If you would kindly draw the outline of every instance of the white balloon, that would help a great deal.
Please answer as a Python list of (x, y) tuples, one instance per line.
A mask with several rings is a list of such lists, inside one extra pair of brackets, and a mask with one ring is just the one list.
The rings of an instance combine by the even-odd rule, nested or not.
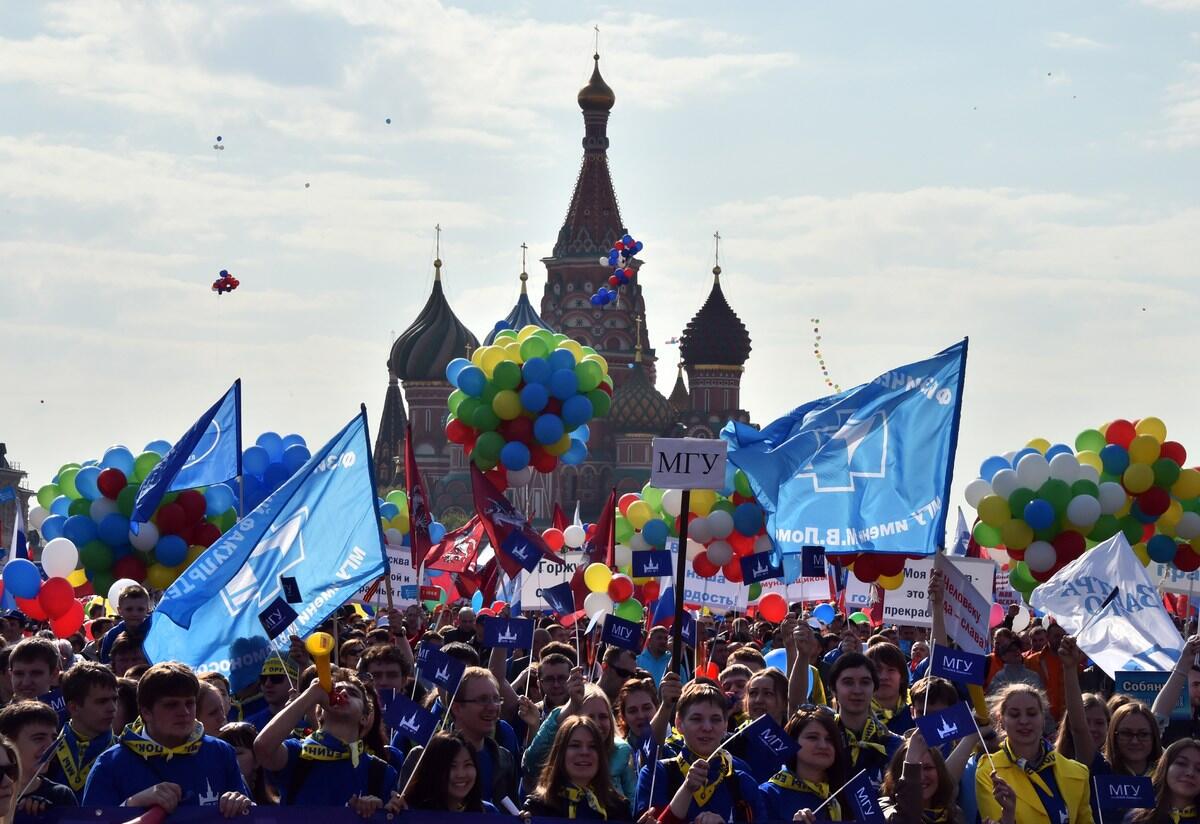
[(987, 481), (981, 478), (977, 478), (968, 484), (964, 491), (966, 503), (973, 508), (977, 508), (982, 499), (993, 492), (992, 485)]
[(1074, 497), (1068, 504), (1066, 511), (1067, 518), (1069, 522), (1081, 527), (1091, 527), (1102, 514), (1101, 503), (1097, 498), (1087, 494)]
[(1037, 491), (1050, 477), (1050, 471), (1048, 463), (1043, 455), (1035, 453), (1024, 456), (1017, 465), (1016, 472), (1022, 486)]
[(669, 489), (663, 492), (662, 501), (662, 508), (664, 512), (673, 517), (678, 517), (682, 510), (682, 490)]
[(699, 555), (705, 553), (706, 549), (704, 545), (693, 540), (689, 537), (687, 544), (686, 555), (686, 560), (690, 562)]
[(107, 515), (115, 513), (119, 511), (117, 501), (105, 497), (101, 497), (91, 503), (89, 510), (89, 514), (93, 521), (98, 523), (104, 519)]
[(706, 544), (714, 538), (709, 519), (703, 515), (690, 521), (688, 525), (689, 540), (693, 539), (702, 544)]
[(770, 537), (764, 534), (765, 535), (760, 535), (755, 538), (753, 550), (754, 553), (761, 553), (773, 551), (773, 543)]
[(65, 537), (59, 537), (48, 541), (42, 551), (41, 560), (43, 569), (48, 577), (67, 578), (75, 569), (79, 561), (78, 551), (74, 543)]
[(630, 537), (629, 544), (633, 551), (645, 551), (653, 549), (653, 548), (642, 536), (641, 532), (636, 532)]
[(1085, 480), (1098, 485), (1100, 480), (1100, 474), (1098, 470), (1092, 466), (1085, 464), (1079, 464), (1077, 472), (1076, 480)]
[(998, 565), (1003, 566), (1010, 562), (1010, 557), (1006, 550), (999, 548), (986, 548), (987, 556), (994, 560)]
[(47, 517), (50, 515), (49, 511), (39, 505), (32, 508), (29, 514), (29, 523), (31, 528), (39, 530)]
[(395, 528), (388, 528), (385, 532), (385, 539), (387, 543), (396, 546), (400, 546), (403, 542), (404, 533)]
[(1103, 514), (1114, 514), (1124, 506), (1127, 496), (1125, 490), (1120, 484), (1113, 482), (1099, 483), (1099, 502)]
[(1012, 450), (1002, 453), (1002, 457), (1011, 465), (1017, 453), (1016, 450)]
[(712, 537), (716, 539), (723, 539), (728, 537), (732, 533), (734, 526), (732, 515), (724, 510), (714, 510), (707, 516)]
[(586, 597), (584, 603), (584, 610), (590, 617), (594, 617), (599, 614), (607, 612), (613, 608), (613, 600), (604, 592), (591, 592)]
[(631, 546), (621, 544), (615, 547), (615, 561), (618, 566), (632, 565), (632, 556), (633, 550)]
[(160, 537), (159, 532), (155, 524), (151, 522), (148, 522), (140, 525), (138, 534), (129, 531), (129, 539), (130, 543), (134, 548), (147, 553), (153, 549)]
[(1007, 500), (1021, 485), (1020, 481), (1015, 470), (1009, 469), (1002, 469), (993, 476), (991, 483), (992, 490), (998, 495)]
[(1193, 512), (1185, 512), (1178, 521), (1175, 529), (1178, 536), (1186, 540), (1190, 540), (1200, 536), (1200, 514)]
[(728, 542), (721, 540), (717, 540), (709, 544), (707, 550), (708, 561), (717, 566), (722, 567), (729, 563), (734, 557), (733, 547)]
[(528, 466), (522, 469), (514, 471), (509, 469), (506, 473), (506, 478), (509, 485), (519, 487), (527, 485), (531, 480), (533, 476), (533, 469)]
[(1045, 541), (1033, 541), (1025, 551), (1024, 561), (1032, 572), (1044, 572), (1052, 568), (1056, 561), (1056, 552), (1053, 545)]
[(586, 540), (586, 532), (582, 526), (574, 524), (567, 527), (563, 532), (565, 546), (572, 548), (578, 548), (582, 546)]
[(1013, 631), (1017, 633), (1021, 632), (1030, 625), (1032, 616), (1030, 610), (1025, 607), (1021, 607), (1018, 612), (1014, 617), (1013, 622)]
[(107, 597), (113, 608), (117, 608), (120, 593), (130, 586), (137, 585), (137, 582), (127, 578), (122, 578), (114, 582), (107, 593)]
[(1053, 458), (1049, 463), (1049, 469), (1050, 477), (1064, 481), (1069, 484), (1074, 482), (1077, 478), (1080, 464), (1072, 454), (1064, 453), (1060, 453)]

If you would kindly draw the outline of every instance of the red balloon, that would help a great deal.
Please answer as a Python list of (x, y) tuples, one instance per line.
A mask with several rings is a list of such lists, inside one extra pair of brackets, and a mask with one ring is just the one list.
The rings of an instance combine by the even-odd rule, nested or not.
[(787, 604), (784, 598), (777, 593), (769, 593), (761, 598), (758, 603), (758, 612), (765, 620), (774, 623), (782, 622), (786, 616), (788, 611)]
[(897, 575), (904, 571), (906, 559), (904, 555), (896, 555), (887, 554), (877, 556), (877, 568), (881, 577), (886, 576), (888, 577)]
[(42, 583), (37, 599), (43, 610), (50, 618), (58, 618), (67, 612), (74, 601), (74, 588), (66, 579), (55, 577)]
[(617, 240), (614, 244), (614, 248), (619, 251), (622, 251), (626, 248), (622, 240)]
[(719, 568), (708, 560), (706, 553), (700, 553), (693, 559), (692, 563), (694, 571), (701, 577), (706, 578), (711, 578), (718, 572)]
[(193, 538), (194, 544), (206, 547), (211, 546), (221, 535), (221, 529), (212, 523), (204, 522), (193, 529)]
[(1192, 572), (1200, 569), (1200, 554), (1197, 553), (1191, 544), (1181, 543), (1178, 546), (1174, 561), (1175, 566), (1182, 572)]
[(1160, 487), (1151, 487), (1136, 497), (1136, 502), (1140, 510), (1147, 516), (1156, 517), (1165, 513), (1170, 506), (1171, 497), (1167, 490)]
[(491, 608), (495, 614), (499, 614), (503, 609), (507, 607), (507, 602), (501, 600), (497, 600), (492, 604)]
[(608, 278), (608, 282), (610, 286), (614, 287), (618, 287), (620, 285), (620, 281), (614, 274)]
[(100, 492), (107, 498), (115, 500), (119, 494), (127, 485), (127, 480), (125, 474), (118, 469), (110, 467), (102, 471), (97, 478), (97, 486)]
[(175, 534), (181, 538), (190, 546), (195, 544), (196, 527), (193, 525), (186, 525)]
[(496, 616), (492, 609), (488, 608), (482, 608), (478, 614), (481, 617), (496, 617)]
[(56, 637), (61, 638), (66, 638), (79, 631), (83, 624), (85, 616), (83, 607), (81, 603), (72, 599), (68, 609), (64, 614), (50, 621), (50, 626)]
[(138, 557), (139, 553), (134, 553), (118, 560), (112, 565), (111, 572), (114, 579), (127, 578), (140, 582), (145, 579), (146, 571), (145, 561)]
[(550, 473), (557, 467), (558, 458), (539, 447), (534, 447), (531, 451), (531, 464), (536, 471), (543, 473)]
[(453, 418), (446, 424), (445, 431), (448, 440), (453, 443), (460, 444), (465, 444), (470, 438), (473, 431), (472, 428), (457, 418)]
[(181, 491), (175, 502), (184, 510), (186, 524), (193, 524), (203, 519), (207, 505), (204, 496), (199, 492), (193, 489)]
[(735, 556), (730, 562), (725, 565), (722, 569), (725, 579), (731, 582), (740, 583), (743, 581), (743, 574), (739, 558)]
[(624, 268), (624, 274), (626, 278), (633, 278), (636, 274), (635, 270), (631, 267)]
[(613, 576), (608, 587), (608, 596), (616, 603), (620, 603), (625, 601), (633, 596), (634, 588), (633, 582), (628, 576), (621, 574)]
[(602, 382), (597, 388), (605, 393), (611, 397), (613, 394), (613, 389), (608, 383)]
[(1122, 419), (1118, 419), (1109, 424), (1105, 434), (1107, 443), (1120, 445), (1124, 448), (1128, 448), (1129, 444), (1137, 434), (1134, 424), (1127, 420)]
[(1051, 545), (1055, 546), (1057, 562), (1063, 565), (1080, 557), (1086, 549), (1086, 542), (1084, 536), (1077, 532), (1068, 530), (1061, 533), (1054, 538)]
[(498, 428), (499, 432), (505, 437), (506, 441), (517, 441), (530, 446), (533, 442), (533, 420), (522, 415), (514, 419), (502, 422)]
[(1021, 549), (1005, 548), (1011, 558), (1017, 561), (1024, 561), (1025, 549)]
[(1146, 542), (1154, 535), (1157, 529), (1155, 524), (1143, 524), (1143, 534), (1140, 542)]
[(618, 500), (618, 510), (622, 515), (626, 515), (629, 506), (641, 499), (639, 495), (635, 493), (624, 493)]
[(884, 556), (870, 554), (861, 554), (854, 563), (853, 570), (854, 576), (860, 581), (866, 583), (873, 583), (881, 576), (879, 559)]
[(83, 598), (90, 597), (96, 594), (91, 581), (86, 580), (83, 584), (75, 588), (75, 594), (76, 598)]
[(45, 612), (36, 597), (29, 599), (19, 598), (14, 596), (14, 600), (20, 612), (29, 618), (36, 621), (47, 621), (49, 616)]
[(754, 549), (755, 538), (751, 536), (745, 536), (735, 530), (725, 539), (733, 547), (735, 558), (743, 557), (752, 554)]
[(658, 600), (661, 594), (661, 586), (658, 580), (651, 580), (642, 585), (642, 602), (645, 604)]
[(546, 542), (550, 549), (557, 552), (562, 550), (564, 543), (564, 536), (561, 530), (551, 527), (542, 532), (542, 538)]
[(486, 477), (498, 491), (502, 492), (506, 490), (508, 486), (506, 471), (502, 466), (498, 466), (484, 473)]
[(1165, 441), (1160, 448), (1160, 458), (1167, 458), (1182, 466), (1185, 464), (1187, 457), (1187, 451), (1180, 443), (1173, 441)]
[(187, 516), (183, 508), (176, 503), (170, 503), (160, 507), (154, 519), (158, 528), (160, 535), (177, 534), (187, 525)]

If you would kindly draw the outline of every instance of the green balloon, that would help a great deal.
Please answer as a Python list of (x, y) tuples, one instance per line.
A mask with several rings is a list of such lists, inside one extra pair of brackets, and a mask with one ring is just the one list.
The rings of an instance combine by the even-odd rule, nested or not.
[(471, 459), (480, 470), (486, 472), (494, 468), (497, 464), (498, 460), (478, 453), (478, 449), (472, 451), (471, 455)]
[(447, 397), (447, 407), (450, 413), (454, 414), (461, 403), (467, 396), (462, 390), (456, 389)]
[[(115, 578), (109, 570), (86, 570), (88, 580), (92, 583), (94, 591), (102, 597), (107, 597), (107, 593), (115, 582)], [(113, 604), (114, 610), (117, 605)]]
[(753, 492), (748, 477), (742, 469), (736, 469), (734, 477), (734, 484), (736, 492), (744, 496), (752, 496)]
[(1101, 483), (1109, 483), (1109, 482), (1121, 484), (1122, 479), (1120, 475), (1116, 475), (1106, 472), (1101, 472), (1099, 479)]
[(499, 426), (500, 420), (491, 407), (489, 402), (487, 406), (481, 404), (474, 412), (471, 419), (471, 425), (482, 433), (493, 431)]
[(46, 484), (39, 489), (36, 496), (39, 504), (44, 508), (49, 510), (55, 499), (59, 496), (60, 492), (59, 487), (55, 484)]
[(534, 358), (545, 358), (549, 355), (550, 349), (549, 343), (544, 337), (539, 334), (534, 334), (521, 343), (520, 348), (520, 353), (523, 361), (527, 362)]
[(1075, 446), (1076, 452), (1091, 451), (1099, 453), (1107, 443), (1104, 434), (1095, 429), (1089, 429), (1080, 433), (1075, 440)]
[(762, 588), (760, 583), (757, 582), (750, 584), (748, 591), (748, 600), (753, 601), (760, 597)]
[(513, 361), (501, 361), (494, 369), (491, 382), (498, 391), (506, 389), (514, 389), (521, 383), (522, 377), (521, 367)]
[(480, 399), (483, 404), (489, 407), (491, 406), (492, 401), (500, 390), (494, 381), (489, 381), (481, 394)]
[(1062, 518), (1056, 518), (1053, 524), (1045, 529), (1039, 530), (1034, 530), (1035, 539), (1048, 542), (1052, 542), (1058, 535), (1061, 532)]
[(153, 469), (161, 460), (161, 456), (154, 452), (147, 451), (142, 453), (135, 459), (133, 476), (134, 480), (139, 481), (144, 480)]
[(1008, 501), (1011, 512), (1018, 516), (1023, 512), (1025, 507), (1037, 496), (1035, 492), (1023, 487), (1015, 490), (1009, 497)]
[(1073, 483), (1070, 489), (1072, 497), (1083, 495), (1089, 495), (1093, 497), (1098, 497), (1099, 493), (1098, 489), (1098, 485), (1087, 479), (1082, 479)]
[(119, 512), (127, 517), (131, 516), (139, 487), (128, 485), (118, 494), (117, 503)]
[(1181, 470), (1179, 465), (1174, 461), (1168, 458), (1160, 458), (1153, 463), (1152, 467), (1154, 474), (1154, 485), (1169, 490), (1172, 485), (1178, 480)]
[(632, 525), (624, 515), (617, 514), (615, 520), (615, 537), (617, 542), (623, 544), (627, 543), (633, 535), (635, 530)]
[(1026, 563), (1022, 561), (1018, 561), (1011, 565), (1009, 576), (1010, 582), (1014, 589), (1021, 591), (1031, 590), (1037, 586), (1037, 582), (1033, 577)]
[(631, 598), (617, 605), (614, 611), (615, 615), (626, 620), (640, 623), (644, 617), (642, 604), (635, 599)]
[(657, 512), (662, 512), (662, 502), (663, 490), (657, 488), (647, 483), (641, 490), (642, 499), (654, 510)]
[(221, 529), (222, 533), (226, 532), (236, 524), (238, 520), (237, 512), (234, 507), (231, 507), (219, 516), (218, 516), (215, 524)]
[(611, 405), (611, 397), (605, 392), (599, 389), (595, 389), (585, 394), (592, 403), (594, 417), (606, 417), (610, 411)]
[(516, 330), (508, 329), (498, 331), (492, 341), (502, 341), (517, 340), (518, 335)]
[(79, 498), (71, 501), (68, 510), (68, 516), (79, 515), (90, 516), (91, 501), (84, 498)]
[(1065, 481), (1051, 478), (1038, 490), (1038, 496), (1050, 503), (1058, 515), (1064, 513), (1072, 496), (1070, 487)]
[(113, 562), (112, 550), (108, 545), (99, 540), (93, 540), (78, 548), (79, 559), (85, 568), (97, 570), (108, 570)]
[(82, 497), (75, 484), (75, 478), (79, 471), (79, 468), (67, 468), (60, 471), (57, 481), (60, 492), (68, 497), (72, 499), (78, 499)]
[(483, 405), (480, 399), (468, 396), (462, 399), (455, 411), (455, 416), (464, 423), (470, 425), (475, 411)]
[(996, 547), (1002, 544), (1002, 540), (999, 530), (981, 521), (975, 525), (972, 534), (978, 544), (985, 547)]
[(1108, 514), (1104, 514), (1099, 517), (1088, 534), (1087, 538), (1094, 542), (1100, 542), (1111, 538), (1121, 530), (1121, 525), (1118, 519), (1114, 515)]
[(1127, 514), (1119, 519), (1119, 526), (1131, 546), (1141, 542), (1143, 533), (1143, 524), (1133, 516)]
[(736, 509), (736, 505), (728, 499), (724, 498), (718, 498), (711, 508), (710, 512), (720, 510), (733, 514)]
[(474, 452), (489, 459), (494, 463), (505, 443), (503, 436), (496, 432), (490, 431), (485, 431), (480, 434), (476, 442)]
[(581, 361), (575, 368), (580, 393), (587, 393), (596, 389), (600, 384), (603, 377), (603, 373), (599, 365), (593, 361)]

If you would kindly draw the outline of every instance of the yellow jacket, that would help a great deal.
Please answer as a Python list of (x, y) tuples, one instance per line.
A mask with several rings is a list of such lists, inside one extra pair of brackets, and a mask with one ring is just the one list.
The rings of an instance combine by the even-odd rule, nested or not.
[[(1090, 804), (1090, 781), (1088, 768), (1075, 761), (1056, 754), (1053, 767), (1054, 777), (1069, 812), (1069, 822), (1050, 821), (1035, 789), (1023, 769), (1001, 750), (992, 754), (996, 772), (1013, 790), (1017, 798), (1015, 816), (1016, 824), (1094, 824)], [(986, 756), (979, 757), (976, 774), (977, 805), (981, 819), (999, 821), (1002, 816), (1001, 808), (994, 796), (990, 764)]]

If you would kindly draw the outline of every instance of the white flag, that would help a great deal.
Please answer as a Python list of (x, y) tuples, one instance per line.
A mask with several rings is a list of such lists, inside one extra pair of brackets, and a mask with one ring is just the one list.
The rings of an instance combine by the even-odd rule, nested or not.
[[(1169, 671), (1178, 659), (1184, 643), (1146, 571), (1134, 554), (1123, 534), (1118, 532), (1114, 537), (1096, 546), (1065, 567), (1033, 592), (1030, 604), (1036, 609), (1049, 614), (1070, 634), (1076, 634), (1088, 623), (1082, 634), (1077, 635), (1078, 646), (1105, 672), (1114, 679), (1118, 671), (1142, 670)], [(1115, 587), (1118, 591), (1111, 603), (1100, 608)]]

